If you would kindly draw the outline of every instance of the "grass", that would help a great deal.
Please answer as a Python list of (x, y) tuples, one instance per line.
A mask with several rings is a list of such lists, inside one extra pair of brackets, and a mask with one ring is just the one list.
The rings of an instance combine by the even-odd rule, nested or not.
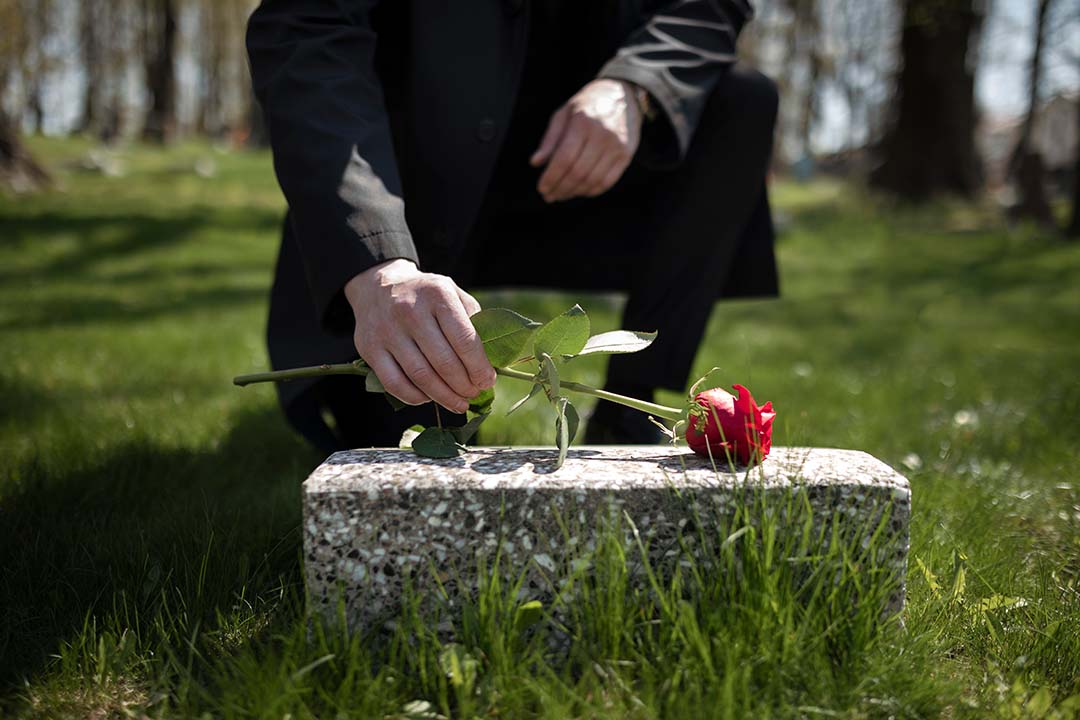
[[(739, 557), (718, 552), (709, 572), (644, 592), (626, 581), (634, 550), (606, 544), (581, 582), (585, 598), (569, 605), (569, 649), (551, 651), (552, 616), (523, 630), (511, 589), (492, 583), (466, 613), (451, 646), (413, 612), (391, 637), (344, 636), (326, 627), (309, 636), (302, 615), (298, 483), (320, 459), (288, 432), (266, 387), (237, 390), (230, 376), (266, 366), (262, 328), (282, 206), (265, 154), (226, 154), (204, 146), (119, 151), (124, 176), (106, 178), (78, 167), (89, 146), (76, 141), (37, 141), (34, 148), (56, 171), (61, 188), (37, 197), (0, 200), (0, 715), (16, 717), (746, 717), (1075, 717), (1080, 711), (1080, 347), (1080, 247), (1002, 224), (984, 207), (945, 203), (923, 208), (899, 207), (839, 184), (777, 185), (774, 199), (789, 223), (780, 242), (783, 300), (718, 304), (696, 369), (721, 366), (720, 382), (743, 382), (779, 409), (775, 442), (865, 449), (907, 474), (914, 493), (906, 627), (872, 622), (871, 602), (840, 614), (765, 547), (795, 537), (764, 522)], [(521, 293), (480, 297), (543, 319), (580, 300), (599, 331), (616, 327), (619, 302), (609, 297)], [(537, 404), (484, 425), (485, 443), (551, 443), (551, 416)], [(574, 379), (598, 385), (604, 364), (583, 357)], [(505, 408), (528, 388), (502, 379), (497, 406)]]

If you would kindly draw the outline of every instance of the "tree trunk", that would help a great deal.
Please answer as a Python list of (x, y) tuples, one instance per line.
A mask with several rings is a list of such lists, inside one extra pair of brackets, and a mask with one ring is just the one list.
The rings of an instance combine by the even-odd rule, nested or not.
[[(1071, 238), (1080, 239), (1080, 143), (1078, 141), (1072, 176), (1073, 185), (1072, 202), (1072, 215), (1070, 223), (1066, 229), (1066, 235)], [(1080, 138), (1080, 108), (1078, 108), (1077, 114), (1078, 134), (1078, 138)]]
[(53, 65), (51, 52), (47, 49), (50, 45), (50, 28), (54, 26), (55, 15), (52, 0), (32, 0), (27, 10), (27, 24), (31, 31), (31, 40), (34, 44), (32, 73), (27, 84), (28, 90), (27, 102), (31, 120), (31, 125), (35, 134), (44, 133), (45, 117), (44, 96), (46, 79)]
[(29, 192), (47, 187), (51, 182), (50, 177), (43, 167), (28, 153), (21, 141), (15, 121), (0, 108), (0, 184), (11, 189), (17, 193)]
[(176, 86), (175, 79), (175, 46), (177, 29), (174, 0), (146, 0), (144, 7), (145, 39), (144, 52), (146, 83), (150, 101), (143, 132), (145, 139), (158, 143), (172, 141), (176, 128), (175, 105)]
[(902, 67), (893, 101), (893, 122), (879, 149), (881, 162), (871, 176), (872, 185), (908, 199), (918, 200), (943, 192), (972, 197), (982, 185), (982, 169), (975, 143), (976, 109), (974, 90), (975, 64), (969, 61), (969, 48), (976, 48), (982, 19), (979, 0), (944, 2), (940, 0), (905, 0), (901, 50)]
[(799, 113), (797, 125), (799, 142), (802, 148), (802, 157), (812, 156), (810, 136), (817, 113), (819, 84), (822, 67), (820, 48), (823, 42), (816, 4), (816, 0), (798, 0), (794, 5), (795, 23), (798, 28), (799, 40), (807, 67), (807, 79), (805, 85), (805, 93), (799, 106)]
[(43, 133), (45, 117), (42, 82), (40, 77), (32, 77), (28, 91), (27, 104), (27, 108), (30, 118), (30, 125), (34, 134), (39, 135)]
[(1038, 0), (1035, 28), (1035, 42), (1029, 68), (1029, 84), (1028, 107), (1016, 146), (1010, 159), (1009, 172), (1019, 193), (1019, 201), (1011, 211), (1013, 217), (1034, 219), (1042, 225), (1053, 226), (1054, 221), (1045, 186), (1045, 166), (1038, 149), (1033, 145), (1032, 138), (1038, 106), (1047, 15), (1053, 0)]
[(85, 74), (84, 93), (81, 116), (76, 126), (76, 132), (98, 134), (103, 126), (101, 101), (103, 81), (102, 74), (104, 59), (98, 29), (99, 14), (98, 9), (98, 0), (82, 0), (80, 4), (79, 28), (83, 70)]
[(198, 118), (200, 132), (211, 137), (218, 137), (223, 134), (222, 80), (223, 60), (225, 53), (224, 46), (226, 41), (222, 27), (222, 13), (220, 9), (220, 0), (208, 0), (201, 5), (202, 32), (200, 36), (202, 68), (202, 88)]

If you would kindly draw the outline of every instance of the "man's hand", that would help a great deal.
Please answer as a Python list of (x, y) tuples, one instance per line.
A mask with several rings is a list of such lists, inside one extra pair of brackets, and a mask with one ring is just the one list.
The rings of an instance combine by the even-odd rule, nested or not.
[(634, 86), (627, 82), (608, 79), (598, 79), (587, 84), (553, 115), (539, 147), (529, 161), (535, 167), (548, 164), (538, 183), (538, 190), (548, 203), (578, 197), (594, 197), (607, 191), (616, 183), (630, 163), (638, 147), (642, 122), (641, 111), (633, 95)]
[(408, 259), (396, 259), (375, 266), (353, 278), (344, 288), (345, 295), (353, 309), (355, 318), (354, 344), (360, 355), (374, 371), (388, 392), (408, 404), (417, 405), (433, 400), (453, 412), (466, 412), (469, 399), (495, 384), (496, 375), (485, 355), (482, 344), (468, 316), (480, 311), (479, 303), (446, 276), (422, 272)]

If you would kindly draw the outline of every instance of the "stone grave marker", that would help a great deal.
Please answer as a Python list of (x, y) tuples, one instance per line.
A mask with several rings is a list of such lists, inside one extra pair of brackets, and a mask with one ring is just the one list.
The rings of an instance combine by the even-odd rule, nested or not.
[(636, 529), (657, 567), (676, 555), (686, 527), (731, 515), (736, 504), (755, 496), (779, 507), (795, 493), (805, 493), (816, 530), (841, 521), (855, 533), (844, 541), (866, 547), (871, 534), (878, 533), (876, 562), (898, 580), (884, 613), (896, 613), (903, 607), (911, 494), (907, 479), (863, 451), (775, 447), (766, 462), (751, 469), (718, 467), (684, 449), (661, 446), (580, 446), (572, 448), (563, 467), (553, 473), (554, 449), (473, 448), (459, 458), (434, 460), (399, 449), (352, 450), (333, 454), (308, 477), (303, 486), (303, 539), (309, 611), (333, 621), (342, 598), (350, 627), (363, 626), (394, 613), (406, 576), (417, 591), (433, 587), (432, 570), (445, 581), (476, 582), (478, 554), (493, 557), (497, 549), (515, 572), (528, 568), (524, 592), (535, 595), (553, 591), (552, 580), (569, 556), (593, 548), (598, 519), (615, 513)]

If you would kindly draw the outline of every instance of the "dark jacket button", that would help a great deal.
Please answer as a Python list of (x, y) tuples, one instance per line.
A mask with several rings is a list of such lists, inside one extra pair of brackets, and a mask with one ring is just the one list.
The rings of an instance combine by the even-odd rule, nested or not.
[(489, 142), (495, 138), (495, 123), (491, 118), (486, 118), (481, 120), (476, 129), (476, 137), (482, 142)]

